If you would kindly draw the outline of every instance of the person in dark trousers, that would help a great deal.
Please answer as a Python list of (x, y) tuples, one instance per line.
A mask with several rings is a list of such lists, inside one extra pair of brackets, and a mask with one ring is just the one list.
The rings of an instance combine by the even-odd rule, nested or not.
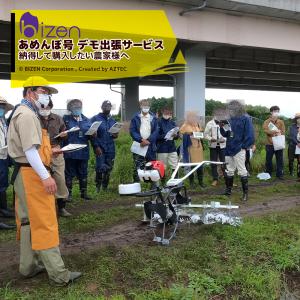
[[(49, 136), (52, 149), (60, 150), (62, 141), (67, 137), (67, 133), (65, 133), (66, 128), (63, 119), (58, 115), (51, 112), (52, 107), (53, 109), (53, 103), (51, 99), (49, 103), (46, 108), (41, 108), (38, 112), (40, 117), (42, 128), (47, 130)], [(57, 203), (58, 211), (58, 215), (62, 217), (68, 217), (72, 215), (66, 210), (66, 201), (69, 195), (65, 180), (65, 161), (62, 153), (52, 157), (51, 166), (52, 175), (56, 183), (57, 187), (57, 191), (55, 195)]]
[[(272, 106), (270, 109), (270, 116), (263, 124), (263, 129), (265, 133), (267, 138), (266, 145), (266, 172), (272, 176), (272, 172), (273, 168), (272, 161), (274, 154), (276, 158), (276, 178), (283, 180), (283, 150), (274, 150), (272, 138), (276, 136), (285, 134), (285, 125), (283, 120), (279, 119), (280, 108), (277, 106)], [(270, 129), (270, 124), (276, 127), (274, 131)]]
[(93, 146), (96, 157), (96, 174), (95, 181), (98, 194), (102, 186), (103, 191), (106, 191), (109, 184), (110, 174), (113, 170), (115, 155), (115, 142), (114, 140), (118, 137), (118, 133), (113, 134), (108, 131), (116, 122), (111, 116), (110, 114), (112, 106), (111, 102), (109, 100), (105, 100), (101, 106), (102, 112), (96, 115), (91, 118), (91, 122), (100, 121), (101, 123), (97, 131), (97, 136), (93, 142)]
[(157, 141), (157, 159), (163, 162), (166, 168), (170, 167), (173, 172), (177, 166), (178, 162), (178, 155), (176, 149), (175, 140), (178, 139), (179, 135), (178, 131), (171, 136), (167, 141), (166, 135), (170, 130), (174, 130), (177, 126), (174, 120), (172, 120), (172, 110), (166, 106), (162, 111), (162, 117), (158, 121), (158, 125), (159, 131)]
[(250, 146), (254, 144), (254, 129), (250, 118), (245, 115), (244, 106), (237, 100), (232, 100), (227, 104), (227, 109), (229, 117), (228, 122), (221, 122), (220, 125), (222, 135), (227, 138), (226, 150), (225, 151), (226, 173), (225, 181), (226, 185), (225, 195), (230, 196), (232, 191), (234, 175), (236, 169), (238, 170), (238, 174), (241, 179), (243, 194), (241, 200), (246, 202), (248, 199), (248, 173), (245, 165), (246, 151)]
[(69, 132), (67, 138), (63, 141), (63, 145), (72, 144), (82, 144), (88, 146), (80, 150), (67, 153), (64, 154), (65, 160), (65, 171), (66, 183), (69, 193), (69, 202), (72, 198), (72, 182), (75, 175), (79, 181), (79, 186), (82, 199), (87, 200), (91, 200), (87, 193), (88, 162), (89, 158), (89, 141), (91, 138), (85, 134), (91, 126), (90, 120), (82, 114), (82, 101), (78, 99), (73, 99), (67, 102), (67, 109), (72, 113), (69, 115), (64, 115), (63, 119), (67, 130), (68, 130), (74, 127), (79, 127), (78, 131)]
[[(0, 216), (7, 218), (14, 218), (15, 216), (14, 212), (8, 208), (7, 199), (7, 193), (6, 191), (9, 185), (8, 179), (9, 167), (9, 159), (7, 149), (7, 130), (8, 126), (5, 118), (5, 114), (9, 111), (13, 109), (13, 105), (9, 104), (4, 98), (0, 97)], [(12, 229), (16, 226), (6, 224), (1, 222), (0, 222), (0, 229)]]
[[(216, 161), (225, 162), (225, 154), (226, 142), (226, 138), (223, 137), (220, 131), (220, 127), (219, 124), (221, 119), (221, 112), (219, 111), (215, 111), (214, 114), (214, 118), (210, 121), (207, 124), (204, 132), (204, 136), (206, 140), (208, 140), (210, 155), (210, 160), (212, 161)], [(212, 164), (211, 167), (213, 182), (212, 181), (212, 186), (216, 186), (218, 184), (219, 178), (217, 169), (217, 165)], [(222, 166), (223, 175), (225, 175), (225, 168)]]
[[(288, 150), (289, 171), (290, 175), (293, 176), (294, 174), (294, 161), (296, 157), (297, 163), (297, 176), (299, 180), (300, 178), (300, 154), (297, 154), (299, 153), (300, 153), (300, 142), (297, 137), (298, 134), (300, 129), (300, 113), (296, 113), (292, 124), (289, 129)], [(297, 153), (296, 154), (296, 152), (297, 147), (298, 149)]]
[(148, 100), (145, 99), (140, 101), (140, 111), (134, 115), (131, 121), (130, 126), (130, 134), (132, 138), (135, 142), (139, 143), (141, 147), (148, 147), (147, 153), (144, 157), (140, 155), (133, 153), (134, 168), (133, 173), (133, 179), (135, 183), (140, 181), (137, 170), (145, 163), (156, 159), (156, 153), (157, 149), (156, 145), (158, 133), (158, 124), (156, 116), (150, 111), (150, 104)]

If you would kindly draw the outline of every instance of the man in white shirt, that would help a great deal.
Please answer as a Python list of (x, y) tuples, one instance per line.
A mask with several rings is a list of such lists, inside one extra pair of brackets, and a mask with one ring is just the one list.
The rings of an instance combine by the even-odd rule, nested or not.
[(131, 121), (130, 126), (130, 134), (134, 141), (140, 144), (141, 147), (148, 147), (147, 151), (145, 156), (143, 156), (133, 153), (134, 167), (134, 173), (133, 178), (135, 182), (139, 182), (139, 179), (137, 171), (143, 163), (157, 159), (156, 158), (156, 142), (158, 134), (158, 125), (156, 116), (150, 111), (150, 104), (148, 100), (145, 99), (140, 101), (140, 105), (141, 111), (135, 114)]
[[(210, 121), (207, 124), (204, 132), (204, 136), (208, 141), (210, 152), (210, 160), (212, 161), (216, 161), (225, 162), (225, 151), (224, 153), (226, 146), (226, 138), (224, 138), (220, 132), (220, 129), (219, 122), (221, 118), (221, 113), (218, 113), (218, 111), (214, 111), (214, 118)], [(213, 182), (212, 181), (212, 186), (217, 186), (219, 177), (218, 179), (217, 165), (212, 164), (211, 167)], [(222, 166), (222, 170), (224, 174), (224, 169)]]

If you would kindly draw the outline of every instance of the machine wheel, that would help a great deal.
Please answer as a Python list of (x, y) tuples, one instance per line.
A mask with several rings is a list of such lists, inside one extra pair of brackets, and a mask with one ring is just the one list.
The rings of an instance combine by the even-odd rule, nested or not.
[(178, 211), (177, 204), (176, 195), (169, 194), (164, 204), (163, 202), (159, 203), (154, 208), (151, 215), (151, 220), (150, 225), (153, 231), (154, 237), (153, 241), (160, 243), (163, 245), (169, 245), (171, 240), (176, 236), (176, 232), (178, 225)]

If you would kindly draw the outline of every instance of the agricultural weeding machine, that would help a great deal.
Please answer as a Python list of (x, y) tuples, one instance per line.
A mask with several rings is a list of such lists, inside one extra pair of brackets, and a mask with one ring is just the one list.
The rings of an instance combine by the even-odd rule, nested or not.
[[(169, 245), (171, 240), (175, 237), (178, 226), (185, 224), (197, 223), (204, 224), (211, 224), (215, 223), (228, 224), (234, 226), (238, 226), (242, 223), (242, 219), (238, 214), (238, 206), (229, 203), (225, 205), (215, 201), (208, 203), (204, 201), (202, 204), (192, 204), (191, 199), (188, 195), (186, 186), (184, 185), (184, 181), (199, 168), (211, 164), (222, 165), (225, 163), (210, 161), (203, 161), (199, 163), (179, 163), (169, 179), (164, 186), (159, 186), (159, 182), (164, 176), (164, 166), (162, 162), (158, 161), (151, 161), (142, 166), (138, 172), (140, 180), (146, 182), (151, 183), (152, 189), (142, 192), (140, 183), (128, 184), (119, 186), (119, 191), (120, 195), (133, 195), (144, 200), (134, 206), (143, 209), (143, 222), (149, 222), (149, 226), (152, 230), (154, 235), (153, 241), (157, 242), (163, 245)], [(182, 167), (186, 170), (185, 175), (179, 179), (179, 171)]]

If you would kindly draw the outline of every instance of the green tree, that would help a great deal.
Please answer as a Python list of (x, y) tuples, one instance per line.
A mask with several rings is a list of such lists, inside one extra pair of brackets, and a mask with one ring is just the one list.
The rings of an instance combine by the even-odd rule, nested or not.
[(212, 116), (215, 109), (224, 109), (226, 108), (226, 104), (221, 102), (222, 101), (218, 101), (211, 99), (205, 101), (205, 115), (208, 116)]
[(167, 98), (164, 97), (158, 98), (157, 98), (154, 97), (146, 99), (150, 101), (150, 108), (152, 112), (157, 113), (160, 115), (161, 115), (162, 109), (165, 107), (169, 107), (167, 108), (173, 109), (173, 103), (174, 99), (173, 97)]

